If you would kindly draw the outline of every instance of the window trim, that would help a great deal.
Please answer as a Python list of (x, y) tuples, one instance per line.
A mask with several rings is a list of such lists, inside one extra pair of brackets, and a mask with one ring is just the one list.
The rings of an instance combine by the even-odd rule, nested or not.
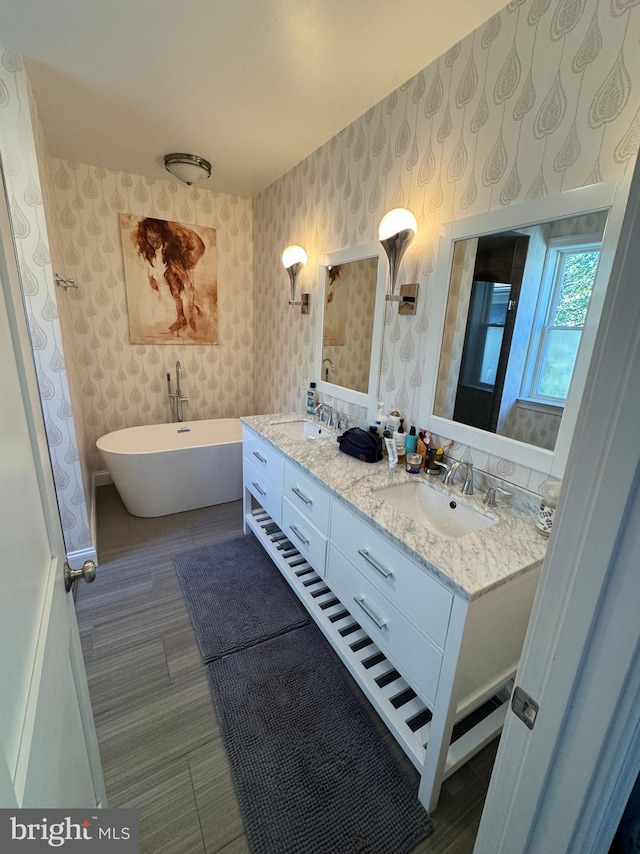
[[(561, 285), (560, 270), (561, 256), (573, 253), (602, 251), (602, 240), (599, 234), (586, 234), (552, 238), (548, 240), (540, 291), (532, 325), (529, 350), (524, 371), (521, 400), (544, 405), (564, 408), (566, 398), (554, 397), (543, 395), (534, 390), (539, 380), (544, 362), (544, 352), (549, 338), (548, 334), (549, 328), (558, 329), (563, 327), (551, 326), (547, 321), (557, 305)], [(580, 330), (580, 341), (576, 355), (577, 362), (583, 332), (586, 325), (593, 295), (593, 285), (584, 322)], [(594, 276), (594, 285), (597, 279), (598, 269), (596, 265)]]

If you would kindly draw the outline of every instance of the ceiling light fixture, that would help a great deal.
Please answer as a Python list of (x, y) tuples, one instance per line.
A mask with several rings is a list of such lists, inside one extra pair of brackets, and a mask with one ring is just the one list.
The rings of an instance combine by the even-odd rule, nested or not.
[(206, 160), (198, 156), (185, 153), (172, 153), (164, 156), (164, 160), (165, 168), (175, 177), (182, 182), (190, 186), (203, 180), (207, 179), (211, 176), (212, 168), (210, 163)]

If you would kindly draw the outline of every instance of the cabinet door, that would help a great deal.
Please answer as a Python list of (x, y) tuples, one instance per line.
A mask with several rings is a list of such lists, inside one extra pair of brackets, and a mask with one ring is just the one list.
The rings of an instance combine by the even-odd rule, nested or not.
[(325, 536), (315, 528), (313, 524), (295, 508), (291, 504), (288, 499), (284, 497), (282, 511), (282, 529), (289, 539), (309, 562), (318, 573), (324, 575), (327, 541)]
[(284, 489), (283, 493), (287, 500), (303, 515), (310, 520), (319, 531), (326, 536), (328, 534), (330, 505), (331, 501), (330, 493), (314, 479), (293, 463), (286, 460), (284, 478)]
[(389, 659), (432, 710), (435, 703), (443, 654), (363, 576), (330, 542), (328, 561), (329, 570), (327, 582), (333, 592), (356, 619), (379, 648)]
[(243, 472), (244, 486), (271, 517), (278, 526), (282, 526), (282, 497), (281, 493), (265, 474), (259, 470), (245, 457), (243, 461)]
[(278, 490), (282, 491), (284, 479), (284, 457), (267, 442), (245, 427), (243, 431), (243, 453), (245, 458), (264, 476), (268, 477), (271, 482)]
[(388, 539), (337, 501), (334, 501), (331, 524), (331, 539), (355, 567), (401, 611), (408, 615), (413, 622), (441, 648), (445, 645), (453, 599), (453, 594), (431, 576), (427, 568), (420, 567), (404, 554)]

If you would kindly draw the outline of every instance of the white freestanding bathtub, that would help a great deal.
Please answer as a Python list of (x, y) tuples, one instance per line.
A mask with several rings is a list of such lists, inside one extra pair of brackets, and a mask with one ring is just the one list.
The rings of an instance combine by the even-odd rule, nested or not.
[(102, 436), (96, 443), (126, 508), (133, 515), (143, 517), (156, 517), (235, 500), (242, 496), (242, 433), (240, 419), (230, 418), (141, 426), (118, 430)]

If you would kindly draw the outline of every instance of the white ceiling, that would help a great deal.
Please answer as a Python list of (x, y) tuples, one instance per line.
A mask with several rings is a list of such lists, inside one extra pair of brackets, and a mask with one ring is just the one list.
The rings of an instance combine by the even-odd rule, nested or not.
[(216, 191), (253, 197), (502, 7), (503, 0), (317, 0), (0, 0), (0, 45), (24, 56), (52, 156), (154, 178), (164, 178), (163, 154), (184, 150), (212, 161), (213, 175), (203, 186)]

